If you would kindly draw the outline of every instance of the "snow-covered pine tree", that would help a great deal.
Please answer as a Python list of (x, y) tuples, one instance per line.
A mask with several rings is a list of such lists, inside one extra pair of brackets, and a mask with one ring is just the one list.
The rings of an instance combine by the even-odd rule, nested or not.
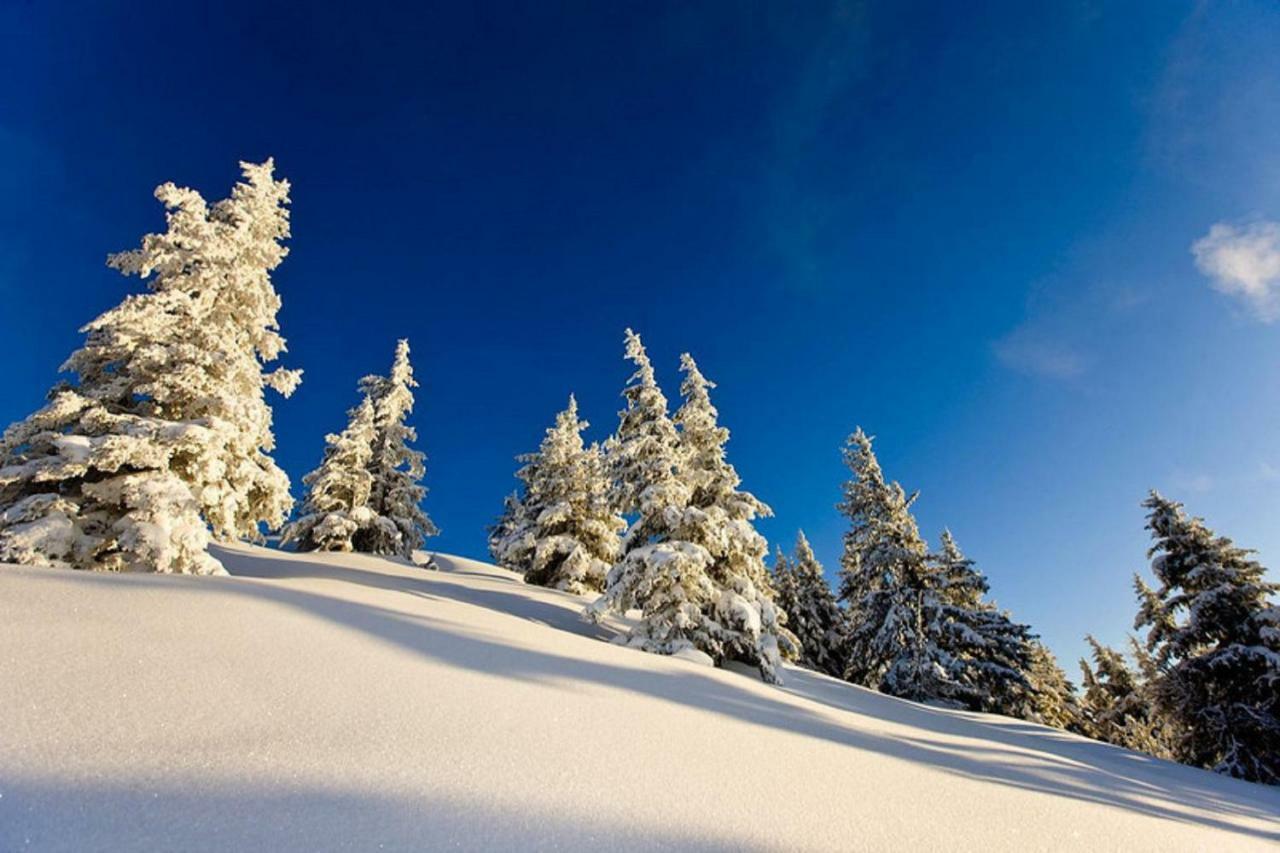
[(341, 433), (326, 435), (326, 446), (320, 466), (302, 479), (308, 489), (301, 516), (283, 529), (282, 543), (296, 542), (299, 551), (354, 551), (353, 538), (360, 529), (370, 526), (374, 518), (369, 503), (373, 480), (369, 467), (373, 454), (373, 444), (377, 436), (373, 400), (366, 394), (359, 405), (349, 411), (348, 425)]
[(723, 631), (723, 657), (757, 665), (766, 681), (777, 682), (782, 647), (798, 647), (796, 638), (785, 626), (787, 616), (778, 613), (764, 560), (768, 552), (767, 542), (754, 527), (755, 518), (772, 516), (772, 510), (752, 494), (739, 488), (742, 481), (735, 468), (727, 461), (725, 448), (730, 432), (718, 424), (718, 413), (708, 393), (716, 385), (704, 377), (690, 353), (681, 356), (683, 402), (674, 419), (680, 438), (683, 478), (692, 487), (689, 502), (692, 540), (703, 546), (713, 558), (708, 571), (720, 592), (710, 615)]
[(623, 393), (627, 402), (607, 456), (613, 480), (613, 505), (618, 512), (637, 515), (624, 538), (620, 559), (608, 572), (604, 594), (584, 613), (593, 622), (607, 613), (640, 609), (641, 620), (622, 641), (649, 652), (672, 654), (691, 649), (701, 650), (714, 660), (723, 659), (723, 629), (709, 615), (720, 598), (720, 590), (709, 574), (715, 557), (701, 544), (706, 513), (689, 508), (693, 488), (684, 478), (685, 456), (675, 427), (669, 415), (667, 399), (658, 386), (652, 366), (639, 336), (630, 329), (626, 330), (626, 357), (637, 366)]
[(799, 661), (804, 666), (838, 677), (843, 676), (844, 668), (842, 653), (845, 642), (845, 616), (803, 531), (798, 531), (794, 557), (789, 563), (787, 595), (779, 595), (779, 604), (788, 614), (787, 626), (798, 639), (801, 649)]
[(841, 567), (840, 598), (850, 606), (850, 619), (845, 677), (878, 690), (913, 700), (948, 699), (962, 687), (950, 676), (951, 662), (936, 642), (938, 626), (930, 623), (925, 599), (934, 567), (909, 508), (916, 495), (908, 497), (899, 484), (886, 482), (872, 448), (871, 439), (859, 428), (849, 439), (843, 455), (852, 475), (844, 486), (844, 497), (838, 507), (852, 523), (845, 536)]
[[(769, 572), (772, 599), (780, 614), (787, 617), (786, 626), (793, 636), (797, 635), (792, 630), (790, 612), (797, 607), (797, 590), (793, 566), (780, 547), (775, 547), (774, 563)], [(803, 651), (800, 638), (797, 636), (793, 644), (780, 644), (783, 660), (794, 663), (802, 658)]]
[(221, 566), (204, 552), (210, 526), (218, 537), (258, 537), (260, 524), (280, 525), (291, 507), (287, 477), (268, 455), (274, 445), (266, 386), (288, 396), (300, 381), (300, 371), (262, 369), (285, 349), (275, 319), (280, 303), (269, 276), (287, 253), (281, 243), (288, 235), (288, 182), (274, 180), (271, 160), (261, 164), (240, 164), (245, 177), (228, 199), (211, 206), (195, 191), (164, 183), (155, 194), (167, 207), (167, 232), (145, 236), (141, 248), (111, 256), (109, 266), (148, 280), (149, 292), (129, 297), (85, 327), (86, 343), (63, 364), (78, 380), (55, 387), (49, 405), (7, 431), (0, 448), (0, 559), (73, 566), (90, 569), (206, 573), (219, 571)]
[[(522, 574), (527, 567), (523, 565), (511, 565), (509, 544), (513, 541), (513, 536), (527, 527), (528, 518), (520, 492), (513, 492), (504, 498), (502, 515), (487, 529), (487, 542), (490, 555), (496, 564)], [(516, 458), (520, 461), (534, 454), (528, 454)]]
[(1144, 504), (1154, 542), (1149, 551), (1152, 571), (1160, 585), (1154, 591), (1135, 578), (1141, 604), (1134, 628), (1148, 628), (1146, 643), (1159, 673), (1151, 685), (1158, 712), (1167, 717), (1178, 736), (1172, 750), (1180, 760), (1240, 778), (1272, 784), (1280, 783), (1280, 608), (1272, 599), (1280, 585), (1266, 580), (1264, 567), (1226, 537), (1217, 536), (1198, 518), (1187, 516), (1180, 504), (1152, 491)]
[(1027, 687), (1022, 671), (1029, 662), (1026, 646), (1030, 632), (984, 601), (986, 582), (945, 532), (942, 552), (929, 553), (909, 509), (916, 496), (908, 498), (898, 483), (886, 483), (869, 439), (860, 429), (850, 438), (844, 456), (853, 476), (846, 484), (840, 508), (851, 521), (843, 553), (841, 598), (851, 606), (845, 676), (890, 694), (922, 701), (928, 700), (986, 710), (1008, 710), (1012, 694)]
[(796, 606), (797, 599), (794, 569), (792, 562), (785, 554), (780, 546), (775, 546), (773, 565), (770, 569), (770, 579), (774, 594), (774, 600), (778, 607), (789, 614)]
[(1074, 685), (1070, 682), (1051, 651), (1036, 639), (1029, 642), (1029, 665), (1025, 674), (1032, 690), (1020, 716), (1026, 719), (1053, 727), (1083, 734), (1082, 714)]
[(414, 407), (413, 388), (418, 387), (409, 359), (409, 343), (402, 339), (398, 342), (391, 371), (387, 377), (372, 375), (361, 380), (362, 389), (373, 402), (376, 430), (369, 470), (372, 480), (368, 506), (374, 519), (354, 535), (353, 544), (356, 551), (411, 558), (413, 551), (422, 547), (426, 538), (438, 534), (437, 529), (420, 505), (428, 490), (420, 483), (425, 471), (425, 454), (408, 446), (417, 439), (416, 430), (404, 422)]
[(679, 437), (668, 411), (668, 401), (657, 383), (650, 359), (638, 334), (629, 328), (625, 332), (625, 357), (637, 366), (623, 391), (626, 406), (619, 414), (619, 427), (605, 443), (604, 455), (609, 467), (614, 510), (625, 517), (640, 513), (642, 493), (656, 483), (662, 482), (673, 476), (680, 461), (678, 457)]
[[(540, 451), (517, 455), (516, 459), (521, 465), (514, 475), (520, 482), (519, 490), (504, 500), (504, 512), (489, 531), (490, 553), (498, 565), (524, 575), (532, 569), (535, 549), (535, 524), (539, 509), (533, 506), (536, 501), (532, 484), (538, 478), (541, 461)], [(606, 477), (605, 481), (607, 500), (613, 500), (607, 495), (610, 484)]]
[(526, 464), (517, 475), (524, 483), (524, 497), (520, 502), (519, 521), (496, 547), (500, 564), (520, 568), (528, 582), (579, 594), (603, 591), (606, 573), (617, 559), (625, 521), (610, 511), (609, 486), (598, 445), (585, 446), (580, 433), (589, 425), (579, 419), (576, 398), (570, 397), (568, 407), (558, 415), (554, 426), (549, 428), (538, 452), (522, 457)]
[(1030, 642), (1033, 636), (1028, 626), (1014, 622), (1007, 612), (1001, 611), (985, 597), (989, 590), (988, 582), (963, 553), (949, 530), (944, 529), (941, 536), (941, 549), (933, 558), (939, 570), (926, 579), (934, 588), (935, 596), (926, 595), (924, 601), (933, 608), (925, 612), (929, 620), (940, 627), (940, 635), (936, 641), (951, 661), (952, 677), (968, 688), (958, 694), (971, 709), (1019, 716), (1030, 686), (1025, 674), (1031, 663)]
[(213, 464), (187, 464), (185, 459), (175, 459), (175, 473), (188, 482), (215, 537), (260, 539), (260, 525), (280, 528), (292, 507), (288, 477), (269, 455), (275, 446), (267, 387), (289, 397), (301, 380), (301, 370), (264, 369), (286, 349), (276, 318), (282, 302), (269, 276), (289, 252), (281, 243), (289, 237), (288, 181), (274, 179), (274, 161), (260, 164), (240, 163), (244, 179), (236, 184), (229, 198), (209, 206), (196, 191), (163, 184), (155, 194), (168, 208), (166, 233), (146, 235), (140, 248), (111, 256), (109, 264), (123, 273), (147, 278), (155, 300), (134, 297), (90, 323), (87, 343), (66, 364), (86, 382), (113, 384), (119, 393), (145, 399), (144, 414), (169, 420), (199, 423), (212, 431)]
[(1093, 666), (1086, 660), (1080, 660), (1084, 690), (1081, 704), (1083, 728), (1090, 737), (1127, 748), (1137, 750), (1163, 758), (1171, 758), (1164, 730), (1154, 711), (1147, 687), (1140, 673), (1131, 669), (1121, 652), (1101, 644), (1091, 635), (1085, 637), (1092, 650)]

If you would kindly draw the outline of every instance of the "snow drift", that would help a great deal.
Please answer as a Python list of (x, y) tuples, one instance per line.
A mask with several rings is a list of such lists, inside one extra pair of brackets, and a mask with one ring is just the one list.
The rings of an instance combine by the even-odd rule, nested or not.
[(514, 573), (441, 554), (436, 573), (365, 555), (292, 554), (241, 546), (215, 549), (233, 577), (115, 576), (19, 566), (0, 572), (0, 849), (379, 849), (415, 848), (960, 849), (1272, 850), (1280, 838), (1280, 790), (1231, 780), (1022, 721), (915, 705), (788, 666), (782, 688), (765, 685), (754, 674), (638, 652), (605, 642), (624, 624), (589, 625), (579, 618), (585, 598), (523, 584)]

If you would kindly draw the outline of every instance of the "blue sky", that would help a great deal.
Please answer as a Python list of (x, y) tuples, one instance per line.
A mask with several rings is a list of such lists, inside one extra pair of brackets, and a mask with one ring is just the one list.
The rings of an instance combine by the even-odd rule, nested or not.
[(279, 460), (296, 480), (318, 461), (324, 432), (340, 428), (360, 375), (387, 368), (397, 336), (410, 338), (422, 387), (417, 411), (440, 550), (482, 556), (485, 528), (514, 484), (512, 455), (530, 449), (573, 390), (599, 439), (615, 426), (623, 381), (622, 329), (640, 330), (672, 398), (679, 352), (689, 349), (720, 387), (715, 399), (734, 437), (729, 450), (747, 485), (777, 510), (761, 530), (787, 546), (802, 526), (831, 571), (840, 555), (840, 444), (858, 424), (874, 434), (885, 471), (921, 494), (917, 516), (930, 538), (946, 524), (991, 580), (996, 599), (1038, 629), (1072, 672), (1086, 631), (1120, 641), (1135, 610), (1128, 578), (1144, 565), (1143, 494), (1155, 485), (1267, 559), (1280, 558), (1280, 393), (1275, 292), (1280, 282), (1280, 8), (1268, 2), (988, 4), (853, 3), (367, 4), (347, 11), (253, 4), (16, 3), (0, 7), (0, 250), (1, 423), (36, 409), (85, 322), (138, 286), (103, 267), (104, 257), (163, 225), (151, 188), (169, 179), (219, 199), (237, 177), (236, 161), (273, 156), (294, 187), (292, 253), (277, 274), (289, 365), (306, 370), (300, 392), (276, 405)]

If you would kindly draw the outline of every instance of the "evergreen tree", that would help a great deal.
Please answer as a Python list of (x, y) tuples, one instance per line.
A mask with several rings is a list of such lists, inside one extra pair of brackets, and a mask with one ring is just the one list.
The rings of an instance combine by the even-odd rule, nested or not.
[[(770, 583), (772, 599), (780, 615), (786, 617), (785, 624), (794, 637), (790, 613), (797, 609), (797, 590), (793, 565), (784, 554), (780, 546), (775, 551), (774, 563), (770, 571)], [(795, 662), (801, 659), (803, 651), (798, 635), (794, 644), (781, 645), (782, 656), (785, 661)]]
[(798, 646), (796, 638), (785, 628), (786, 616), (778, 612), (764, 560), (768, 550), (766, 540), (754, 529), (755, 518), (772, 516), (772, 510), (750, 493), (740, 489), (741, 478), (727, 459), (725, 448), (730, 432), (718, 424), (718, 413), (708, 394), (715, 385), (703, 376), (693, 358), (686, 352), (681, 358), (683, 402), (674, 419), (679, 430), (683, 477), (691, 488), (688, 517), (694, 535), (690, 539), (705, 548), (713, 560), (707, 570), (720, 592), (709, 615), (719, 627), (722, 635), (720, 646), (723, 657), (757, 665), (767, 681), (777, 682), (782, 648)]
[(1082, 713), (1074, 686), (1068, 679), (1050, 650), (1038, 641), (1032, 639), (1029, 643), (1029, 664), (1025, 672), (1030, 689), (1023, 711), (1020, 715), (1029, 720), (1053, 727), (1083, 734)]
[(568, 408), (559, 414), (537, 453), (524, 456), (526, 464), (516, 476), (524, 482), (524, 494), (518, 513), (511, 512), (508, 532), (494, 546), (500, 564), (523, 571), (526, 581), (579, 594), (603, 591), (605, 575), (618, 556), (620, 534), (627, 527), (624, 520), (610, 512), (608, 486), (598, 445), (585, 446), (580, 433), (589, 425), (578, 418), (577, 402), (571, 395)]
[(949, 673), (952, 662), (935, 641), (937, 625), (929, 620), (929, 575), (934, 571), (928, 551), (909, 509), (916, 496), (908, 497), (898, 483), (886, 483), (869, 439), (860, 428), (849, 438), (844, 457), (852, 475), (844, 487), (844, 498), (838, 507), (850, 520), (841, 562), (841, 599), (849, 604), (851, 617), (845, 677), (886, 693), (919, 701), (950, 698), (962, 688)]
[(428, 490), (420, 483), (425, 471), (425, 454), (408, 446), (417, 439), (416, 430), (404, 422), (414, 407), (413, 388), (418, 387), (409, 359), (409, 343), (402, 338), (398, 343), (391, 371), (386, 377), (376, 375), (365, 377), (360, 385), (372, 402), (376, 431), (369, 468), (371, 479), (369, 507), (373, 515), (372, 522), (358, 531), (353, 540), (355, 550), (368, 553), (394, 555), (411, 558), (413, 551), (422, 547), (427, 537), (436, 535), (438, 530), (420, 506)]
[(1131, 669), (1119, 651), (1101, 644), (1091, 636), (1087, 636), (1094, 662), (1092, 667), (1084, 658), (1080, 662), (1083, 679), (1082, 722), (1086, 734), (1096, 739), (1165, 758), (1172, 757), (1163, 738), (1164, 731), (1152, 709), (1147, 687), (1140, 673)]
[[(528, 516), (524, 508), (524, 503), (519, 492), (513, 492), (504, 498), (502, 515), (487, 529), (487, 542), (490, 555), (496, 564), (522, 574), (527, 570), (525, 565), (511, 565), (508, 543), (516, 532), (524, 530), (528, 524)], [(524, 461), (530, 454), (517, 457), (517, 461)]]
[(145, 236), (141, 248), (111, 256), (109, 264), (122, 272), (148, 279), (153, 299), (134, 297), (90, 324), (87, 343), (66, 364), (86, 382), (111, 387), (118, 400), (143, 398), (143, 413), (168, 420), (200, 423), (212, 430), (215, 465), (176, 465), (200, 504), (202, 514), (216, 537), (260, 539), (260, 524), (280, 528), (292, 507), (288, 478), (269, 455), (274, 448), (271, 411), (264, 394), (268, 387), (288, 397), (300, 382), (301, 371), (280, 369), (267, 373), (264, 368), (286, 349), (276, 321), (281, 302), (269, 275), (289, 252), (281, 243), (289, 237), (288, 182), (273, 178), (274, 162), (240, 164), (245, 179), (235, 185), (230, 197), (209, 207), (197, 192), (165, 183), (155, 193), (168, 209), (166, 233)]
[(785, 612), (789, 614), (795, 609), (798, 601), (796, 582), (793, 563), (785, 554), (780, 546), (775, 546), (773, 565), (770, 569), (770, 579), (776, 605)]
[(204, 552), (210, 526), (218, 537), (259, 537), (259, 525), (280, 526), (291, 507), (287, 477), (268, 455), (274, 445), (266, 387), (288, 396), (300, 381), (300, 371), (263, 369), (285, 349), (275, 318), (281, 303), (269, 276), (288, 252), (281, 244), (288, 235), (288, 182), (274, 180), (271, 160), (259, 165), (241, 163), (244, 178), (229, 198), (211, 206), (195, 191), (164, 183), (155, 194), (167, 207), (167, 232), (145, 236), (140, 248), (110, 256), (109, 266), (147, 279), (148, 292), (130, 297), (86, 326), (86, 342), (63, 364), (78, 380), (53, 388), (48, 406), (7, 430), (0, 446), (0, 559), (104, 570), (212, 573), (221, 567)]
[(850, 439), (844, 456), (852, 474), (839, 507), (851, 520), (842, 561), (841, 598), (851, 606), (846, 677), (891, 694), (920, 701), (928, 700), (986, 710), (1009, 710), (1012, 695), (1028, 688), (1023, 670), (1029, 663), (1027, 648), (1030, 632), (982, 600), (988, 585), (959, 550), (949, 533), (944, 533), (942, 552), (929, 553), (909, 509), (916, 496), (908, 497), (897, 483), (887, 483), (872, 449), (871, 440), (859, 429)]
[(985, 578), (962, 552), (949, 530), (943, 529), (940, 552), (934, 557), (939, 571), (926, 577), (926, 582), (935, 586), (934, 595), (925, 594), (924, 601), (932, 604), (932, 612), (926, 611), (926, 621), (940, 628), (937, 642), (950, 660), (951, 678), (964, 686), (954, 694), (973, 709), (1019, 716), (1030, 685), (1025, 674), (1031, 664), (1030, 642), (1032, 637), (1028, 626), (1017, 623), (985, 598), (990, 588)]
[(698, 648), (715, 659), (723, 657), (721, 627), (707, 616), (719, 599), (719, 590), (709, 574), (714, 557), (697, 541), (705, 513), (689, 508), (693, 489), (683, 476), (684, 458), (676, 429), (668, 413), (668, 405), (638, 334), (626, 330), (626, 357), (637, 366), (623, 393), (626, 401), (608, 456), (614, 485), (613, 504), (623, 512), (637, 515), (623, 540), (620, 560), (608, 572), (604, 594), (585, 611), (594, 622), (607, 613), (639, 609), (642, 617), (625, 639), (626, 644), (651, 652), (671, 654)]
[(1148, 554), (1159, 587), (1153, 590), (1135, 578), (1141, 606), (1134, 627), (1148, 629), (1146, 643), (1158, 674), (1151, 685), (1158, 712), (1166, 717), (1177, 735), (1172, 751), (1180, 760), (1240, 778), (1274, 784), (1280, 782), (1280, 608), (1270, 600), (1280, 585), (1264, 580), (1264, 567), (1226, 537), (1217, 536), (1198, 518), (1188, 517), (1180, 504), (1152, 491), (1143, 506), (1149, 510), (1147, 526), (1155, 540)]
[(369, 503), (373, 481), (369, 468), (373, 455), (373, 443), (377, 436), (373, 400), (366, 394), (360, 404), (349, 412), (349, 424), (340, 435), (326, 435), (326, 446), (320, 466), (302, 479), (308, 490), (301, 518), (286, 526), (282, 539), (283, 543), (296, 542), (299, 551), (354, 551), (353, 538), (358, 531), (371, 525), (374, 519)]
[[(838, 677), (844, 674), (844, 662), (841, 656), (846, 628), (844, 614), (804, 533), (800, 531), (797, 536), (794, 559), (789, 563), (787, 595), (779, 597), (779, 604), (788, 614), (788, 627), (798, 639), (801, 650), (799, 661), (804, 666)], [(779, 551), (779, 561), (784, 559)]]

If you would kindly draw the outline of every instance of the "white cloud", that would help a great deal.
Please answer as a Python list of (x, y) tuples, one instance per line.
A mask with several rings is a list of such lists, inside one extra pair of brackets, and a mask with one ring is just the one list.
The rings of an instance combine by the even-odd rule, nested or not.
[(1176, 471), (1170, 479), (1175, 492), (1186, 493), (1203, 494), (1213, 490), (1217, 484), (1215, 478), (1206, 473), (1195, 473), (1183, 471)]
[(1209, 278), (1214, 289), (1242, 300), (1257, 319), (1268, 323), (1280, 318), (1280, 222), (1260, 221), (1240, 226), (1224, 223), (1213, 224), (1207, 235), (1194, 242), (1191, 248), (1198, 269)]
[(1013, 332), (994, 343), (993, 347), (996, 357), (1007, 367), (1026, 374), (1057, 379), (1069, 379), (1081, 375), (1086, 369), (1085, 359), (1075, 350), (1059, 342), (1038, 335), (1025, 327)]

